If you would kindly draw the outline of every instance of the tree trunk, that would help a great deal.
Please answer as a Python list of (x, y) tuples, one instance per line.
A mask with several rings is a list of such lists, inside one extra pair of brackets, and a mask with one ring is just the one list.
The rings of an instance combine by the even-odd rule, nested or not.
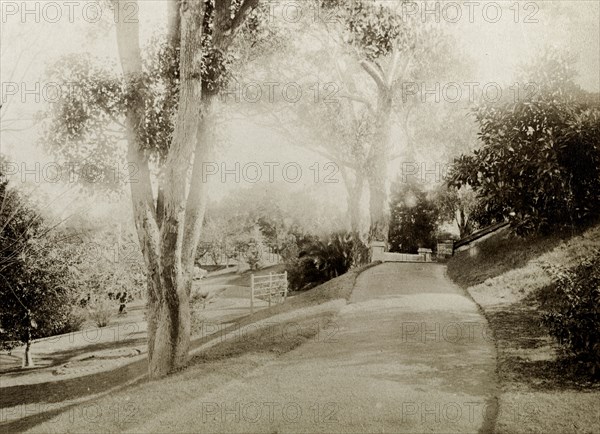
[[(166, 160), (155, 204), (147, 157), (140, 146), (138, 129), (144, 122), (142, 100), (132, 104), (126, 114), (126, 131), (128, 142), (128, 160), (137, 170), (135, 182), (130, 182), (135, 224), (148, 273), (148, 345), (150, 377), (159, 377), (184, 366), (187, 361), (190, 341), (190, 299), (195, 254), (198, 246), (206, 204), (205, 183), (203, 177), (204, 164), (211, 152), (212, 112), (217, 93), (204, 93), (201, 65), (206, 2), (202, 0), (190, 0), (183, 2), (171, 0), (168, 5), (168, 39), (173, 46), (179, 47), (179, 64), (180, 80), (178, 106), (171, 143)], [(143, 74), (139, 41), (139, 20), (137, 16), (131, 17), (131, 4), (136, 0), (113, 0), (114, 8), (119, 8), (121, 17), (127, 12), (130, 20), (120, 20), (115, 24), (120, 61), (127, 84), (134, 86)], [(243, 0), (235, 17), (231, 16), (230, 2), (216, 2), (212, 36), (213, 48), (224, 52), (248, 12), (257, 5), (258, 0)]]
[[(165, 166), (163, 183), (159, 188), (158, 212), (155, 204), (148, 163), (139, 143), (137, 128), (144, 123), (141, 101), (131, 106), (126, 114), (126, 128), (128, 143), (128, 161), (137, 169), (136, 182), (130, 183), (135, 225), (148, 273), (148, 345), (150, 377), (160, 377), (181, 367), (186, 363), (190, 339), (190, 319), (189, 296), (191, 289), (191, 275), (197, 242), (184, 250), (186, 219), (186, 182), (197, 145), (196, 140), (202, 105), (202, 82), (197, 59), (201, 52), (202, 24), (204, 13), (204, 1), (183, 3), (178, 17), (174, 10), (170, 11), (171, 30), (170, 37), (176, 42), (178, 28), (181, 36), (180, 61), (181, 86), (178, 111), (173, 134), (173, 138)], [(142, 73), (138, 19), (120, 20), (116, 23), (119, 54), (124, 75), (129, 85), (134, 85)], [(115, 1), (114, 5), (124, 13), (124, 8), (130, 9), (129, 1)], [(201, 220), (203, 212), (196, 212), (193, 217)], [(199, 232), (201, 223), (190, 222)], [(189, 195), (203, 194), (190, 188)], [(202, 202), (193, 198), (192, 203)]]
[(29, 328), (27, 334), (27, 339), (26, 343), (24, 356), (23, 361), (23, 367), (34, 367), (35, 365), (32, 357), (31, 350), (32, 339), (31, 338), (31, 331)]
[[(353, 234), (360, 234), (360, 204), (361, 194), (356, 190), (348, 194), (348, 211), (350, 219), (350, 227)], [(361, 185), (362, 188), (362, 182)]]
[(460, 238), (464, 238), (468, 236), (472, 233), (472, 226), (469, 215), (467, 216), (463, 208), (459, 206), (459, 209), (456, 214), (458, 215), (456, 219), (459, 230), (459, 234)]
[(389, 226), (388, 207), (386, 185), (388, 172), (387, 168), (390, 149), (390, 120), (392, 104), (392, 96), (390, 91), (386, 88), (379, 90), (376, 125), (377, 134), (371, 147), (368, 159), (368, 169), (367, 171), (370, 195), (369, 199), (370, 219), (369, 241), (382, 241), (387, 242)]
[(351, 180), (346, 166), (342, 165), (340, 169), (346, 190), (347, 194), (347, 210), (351, 232), (356, 235), (360, 235), (360, 202), (361, 202), (364, 185), (364, 177), (358, 168), (355, 171), (355, 176), (353, 181)]
[(369, 239), (371, 241), (383, 241), (387, 243), (389, 226), (389, 219), (387, 213), (386, 173), (381, 173), (376, 171), (376, 173), (372, 174), (369, 179), (369, 193), (370, 222)]

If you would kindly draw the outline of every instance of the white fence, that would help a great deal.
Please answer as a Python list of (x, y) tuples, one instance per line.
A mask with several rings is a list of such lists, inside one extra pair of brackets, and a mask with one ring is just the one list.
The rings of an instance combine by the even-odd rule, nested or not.
[(371, 243), (371, 261), (392, 262), (432, 262), (432, 250), (427, 248), (418, 248), (418, 254), (398, 253), (385, 251), (387, 245), (383, 242), (375, 241)]
[(403, 253), (383, 252), (378, 255), (374, 260), (379, 260), (383, 262), (428, 262), (425, 254), (413, 254)]
[(287, 271), (281, 274), (272, 274), (259, 276), (251, 275), (251, 292), (250, 305), (251, 313), (254, 313), (254, 309), (255, 299), (267, 301), (269, 308), (274, 303), (283, 303), (287, 297), (288, 291)]

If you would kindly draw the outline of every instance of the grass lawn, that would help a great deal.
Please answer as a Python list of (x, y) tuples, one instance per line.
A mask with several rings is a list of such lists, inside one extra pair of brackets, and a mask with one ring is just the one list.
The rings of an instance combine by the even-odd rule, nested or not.
[[(243, 334), (240, 338), (220, 342), (193, 357), (188, 368), (163, 380), (149, 382), (145, 377), (148, 362), (144, 359), (115, 370), (65, 381), (51, 381), (26, 388), (18, 386), (10, 390), (2, 389), (2, 406), (5, 410), (0, 425), (6, 432), (21, 431), (31, 428), (53, 418), (41, 431), (54, 432), (87, 432), (91, 430), (119, 431), (135, 425), (131, 412), (143, 419), (143, 414), (156, 414), (161, 408), (165, 410), (190, 394), (204, 392), (236, 378), (275, 357), (296, 347), (312, 337), (320, 329), (315, 325), (328, 323), (334, 313), (326, 310), (312, 316), (309, 307), (340, 299), (349, 299), (357, 277), (368, 266), (353, 270), (339, 277), (289, 299), (284, 303), (246, 316), (219, 332), (219, 336), (238, 330), (251, 330), (250, 324), (276, 316), (301, 309), (308, 310), (305, 315), (290, 321), (283, 320), (271, 323), (270, 327)], [(210, 334), (192, 343), (192, 350), (218, 338)], [(92, 423), (86, 413), (97, 410), (103, 415)], [(104, 393), (109, 390), (109, 394), (82, 403), (76, 402), (92, 395)], [(280, 332), (291, 322), (295, 326), (290, 330), (300, 330), (293, 334)], [(114, 391), (137, 377), (138, 384)], [(66, 402), (74, 405), (66, 408), (62, 407)]]
[(497, 345), (497, 369), (501, 390), (499, 398), (500, 408), (496, 423), (496, 431), (503, 433), (542, 432), (600, 432), (600, 384), (564, 365), (558, 357), (556, 344), (540, 321), (539, 299), (545, 295), (553, 279), (543, 268), (543, 264), (555, 264), (569, 267), (578, 263), (592, 251), (600, 245), (600, 225), (569, 238), (562, 234), (525, 240), (503, 233), (482, 242), (474, 256), (468, 251), (459, 253), (448, 262), (448, 275), (460, 285), (466, 289), (481, 307), (488, 321)]

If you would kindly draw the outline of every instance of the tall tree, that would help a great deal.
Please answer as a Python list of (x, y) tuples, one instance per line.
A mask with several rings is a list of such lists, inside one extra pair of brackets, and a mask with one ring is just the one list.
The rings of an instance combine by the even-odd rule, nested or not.
[(116, 145), (122, 133), (126, 142), (126, 158), (131, 176), (129, 184), (138, 239), (147, 269), (148, 289), (148, 333), (149, 375), (155, 378), (186, 365), (190, 339), (190, 312), (189, 301), (195, 256), (201, 233), (207, 198), (203, 169), (213, 150), (217, 96), (228, 76), (227, 68), (234, 39), (259, 0), (172, 0), (168, 2), (166, 42), (158, 44), (154, 53), (143, 53), (141, 47), (137, 0), (111, 0), (118, 17), (129, 17), (117, 21), (115, 28), (122, 77), (97, 77), (91, 73), (83, 74), (84, 86), (57, 105), (52, 122), (58, 128), (51, 128), (56, 152), (64, 155), (66, 146), (59, 144), (61, 136), (69, 145), (85, 143), (86, 147), (69, 147), (71, 152), (93, 149), (97, 163), (115, 150), (109, 150), (97, 148), (96, 133), (106, 134), (116, 126), (118, 131), (114, 139), (104, 140), (103, 144)]
[[(223, 59), (236, 33), (249, 11), (257, 5), (258, 0), (231, 1), (173, 0), (168, 3), (168, 35), (170, 46), (178, 52), (178, 68), (179, 82), (173, 132), (160, 180), (163, 202), (155, 202), (149, 177), (148, 161), (139, 142), (141, 126), (147, 121), (142, 117), (141, 98), (134, 98), (125, 115), (128, 139), (128, 161), (136, 166), (142, 179), (137, 183), (130, 183), (136, 226), (149, 274), (149, 368), (151, 376), (161, 376), (187, 363), (190, 334), (190, 315), (189, 300), (195, 255), (200, 236), (206, 202), (205, 184), (203, 180), (203, 164), (211, 153), (210, 139), (213, 106), (219, 89), (215, 83), (221, 79)], [(120, 20), (115, 27), (121, 65), (128, 85), (134, 87), (142, 73), (138, 20)], [(124, 13), (129, 1), (114, 0), (114, 7)]]
[(432, 71), (441, 69), (447, 62), (436, 62), (452, 51), (447, 49), (449, 40), (441, 31), (439, 27), (423, 21), (412, 15), (400, 14), (397, 9), (406, 2), (377, 3), (357, 0), (342, 6), (334, 4), (335, 15), (338, 28), (329, 24), (331, 39), (337, 40), (342, 52), (356, 61), (368, 78), (366, 85), (358, 84), (353, 74), (338, 65), (344, 85), (348, 91), (343, 95), (348, 99), (365, 105), (371, 117), (372, 133), (363, 167), (369, 188), (370, 240), (387, 240), (389, 221), (387, 192), (388, 172), (387, 168), (391, 155), (391, 128), (394, 109), (402, 113), (401, 123), (407, 133), (409, 115), (414, 106), (398, 99), (401, 94), (401, 82), (422, 77), (426, 71), (430, 78)]
[(463, 238), (469, 235), (477, 228), (477, 224), (474, 220), (473, 215), (478, 204), (476, 196), (473, 190), (467, 187), (459, 189), (443, 185), (438, 189), (436, 200), (438, 204), (442, 217), (448, 221), (455, 222), (459, 230), (459, 237)]

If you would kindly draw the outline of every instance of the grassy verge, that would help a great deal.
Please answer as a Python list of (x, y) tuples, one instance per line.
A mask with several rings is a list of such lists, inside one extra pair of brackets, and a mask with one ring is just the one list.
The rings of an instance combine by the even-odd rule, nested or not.
[[(23, 431), (48, 421), (42, 431), (53, 432), (88, 432), (91, 428), (87, 426), (92, 419), (95, 430), (109, 431), (126, 429), (130, 421), (129, 413), (146, 414), (146, 407), (155, 415), (158, 410), (151, 403), (153, 398), (161, 405), (189, 397), (195, 389), (203, 392), (236, 378), (279, 355), (291, 350), (309, 339), (330, 320), (334, 312), (325, 310), (313, 316), (308, 308), (339, 299), (349, 299), (357, 276), (371, 265), (349, 272), (324, 284), (291, 298), (287, 302), (242, 318), (232, 325), (220, 331), (221, 335), (240, 330), (239, 337), (220, 342), (195, 356), (186, 370), (159, 381), (149, 381), (145, 380), (146, 360), (140, 360), (117, 370), (65, 381), (44, 383), (24, 394), (17, 388), (12, 391), (2, 390), (3, 396), (26, 396), (28, 409), (24, 413), (25, 403), (12, 400), (7, 407), (12, 407), (11, 411), (3, 416), (0, 426), (7, 432)], [(256, 330), (250, 324), (301, 309), (306, 309), (306, 314), (291, 320), (282, 320), (270, 323), (268, 327)], [(138, 383), (106, 396), (81, 403), (73, 401), (115, 388), (138, 376)], [(217, 339), (217, 335), (210, 335), (194, 341), (192, 350)], [(102, 416), (97, 420), (86, 413), (98, 410)], [(111, 425), (106, 418), (116, 418)], [(71, 401), (73, 405), (63, 406)]]
[(500, 409), (496, 423), (496, 431), (503, 433), (542, 432), (600, 432), (600, 385), (590, 382), (588, 378), (570, 373), (559, 360), (556, 345), (540, 321), (539, 301), (548, 291), (552, 284), (552, 278), (543, 268), (544, 264), (552, 264), (570, 267), (578, 263), (600, 244), (600, 225), (569, 238), (563, 234), (522, 240), (507, 234), (498, 235), (480, 243), (476, 256), (463, 251), (449, 261), (448, 274), (453, 280), (466, 289), (483, 310), (495, 338), (497, 347), (497, 368), (501, 391), (499, 398)]
[[(315, 336), (319, 329), (325, 327), (335, 314), (330, 312), (314, 316), (309, 316), (293, 323), (294, 328), (286, 327), (292, 323), (282, 322), (267, 330), (260, 330), (223, 343), (211, 348), (193, 359), (188, 368), (163, 379), (143, 382), (116, 393), (73, 407), (45, 422), (35, 426), (30, 425), (32, 432), (58, 433), (111, 432), (135, 431), (137, 427), (150, 419), (169, 412), (190, 399), (197, 399), (232, 381), (240, 381), (254, 370), (272, 361), (278, 356), (292, 350)], [(169, 431), (169, 427), (165, 426), (163, 431)]]
[(493, 278), (513, 269), (523, 267), (531, 260), (551, 250), (572, 236), (572, 233), (561, 233), (544, 236), (539, 236), (526, 239), (520, 238), (512, 234), (509, 229), (489, 238), (476, 245), (475, 250), (477, 254), (472, 256), (470, 251), (458, 252), (448, 263), (448, 276), (464, 288), (482, 283), (488, 279)]

